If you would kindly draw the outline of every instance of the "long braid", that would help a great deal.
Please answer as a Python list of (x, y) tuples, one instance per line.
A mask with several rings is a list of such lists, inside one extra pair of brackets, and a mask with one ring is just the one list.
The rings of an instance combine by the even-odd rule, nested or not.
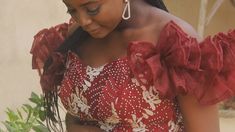
[[(62, 122), (60, 117), (58, 101), (58, 94), (57, 85), (59, 84), (56, 84), (52, 89), (54, 90), (44, 92), (44, 107), (46, 111), (46, 122), (48, 127), (50, 131), (54, 131), (57, 132), (61, 131), (63, 132), (63, 127)], [(81, 42), (88, 38), (89, 34), (82, 29), (83, 28), (79, 28), (70, 36), (69, 36), (59, 48), (54, 51), (57, 52), (58, 52), (65, 56), (68, 51), (69, 50), (73, 51), (77, 48), (75, 47), (79, 41), (80, 42)], [(45, 73), (53, 63), (53, 61), (52, 57), (49, 57), (45, 63), (44, 66), (43, 70)], [(62, 73), (61, 76), (57, 78), (58, 80), (62, 81), (63, 75)], [(60, 69), (64, 69), (64, 66), (60, 66), (63, 67)]]

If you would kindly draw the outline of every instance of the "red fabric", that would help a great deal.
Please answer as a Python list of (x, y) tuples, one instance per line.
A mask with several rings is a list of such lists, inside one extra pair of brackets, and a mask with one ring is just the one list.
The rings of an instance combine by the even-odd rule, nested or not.
[[(62, 77), (63, 73), (61, 73), (63, 68), (64, 59), (62, 54), (53, 52), (63, 43), (63, 42), (67, 36), (69, 24), (65, 23), (56, 26), (48, 29), (44, 29), (38, 32), (34, 37), (34, 39), (32, 47), (30, 52), (33, 56), (32, 57), (32, 67), (33, 69), (37, 69), (41, 78), (40, 77), (41, 86), (44, 92), (45, 91), (49, 91), (55, 89), (62, 79)], [(46, 70), (48, 71), (43, 71), (43, 75), (41, 69), (43, 68), (44, 64), (51, 55), (52, 61), (52, 65)]]
[[(170, 97), (172, 98), (181, 93), (185, 94), (187, 93), (195, 95), (202, 104), (212, 104), (234, 95), (234, 75), (234, 57), (235, 31), (230, 31), (228, 34), (220, 33), (212, 37), (206, 38), (203, 42), (199, 43), (194, 38), (190, 37), (179, 27), (173, 22), (169, 22), (161, 33), (160, 39), (156, 45), (146, 42), (133, 42), (129, 45), (128, 54), (130, 61), (130, 65), (134, 73), (139, 80), (142, 81), (148, 80), (148, 83), (154, 83), (155, 87), (161, 92), (162, 96)], [(42, 30), (34, 37), (34, 41), (30, 53), (33, 54), (33, 58), (32, 63), (33, 69), (41, 69), (48, 57), (64, 40), (67, 34), (68, 24), (64, 23), (51, 28)], [(47, 77), (43, 77), (46, 82), (51, 82), (47, 74)], [(144, 76), (140, 77), (137, 75), (141, 72)], [(56, 63), (52, 66), (55, 67)], [(51, 87), (54, 84), (50, 84)]]
[[(99, 122), (101, 127), (108, 125), (106, 129), (110, 129), (113, 131), (124, 131), (145, 130), (160, 131), (164, 132), (169, 130), (182, 131), (184, 130), (180, 113), (175, 97), (180, 94), (190, 94), (195, 96), (201, 104), (213, 104), (235, 95), (235, 67), (234, 63), (235, 39), (235, 30), (231, 31), (226, 34), (220, 33), (212, 37), (208, 37), (203, 41), (199, 43), (193, 38), (189, 36), (177, 25), (172, 20), (164, 27), (156, 44), (141, 41), (131, 42), (128, 47), (127, 52), (127, 56), (111, 62), (104, 65), (100, 72), (95, 71), (89, 71), (88, 65), (83, 64), (81, 60), (75, 53), (69, 52), (66, 61), (64, 55), (52, 51), (64, 40), (58, 32), (53, 29), (49, 31), (45, 29), (35, 36), (35, 40), (31, 52), (33, 55), (33, 68), (41, 68), (49, 55), (52, 57), (52, 63), (46, 72), (45, 70), (41, 78), (41, 83), (42, 87), (45, 92), (51, 91), (60, 85), (59, 95), (64, 106), (71, 113), (85, 120), (95, 120)], [(91, 72), (95, 76), (90, 75)]]
[[(34, 37), (33, 45), (32, 46), (30, 52), (33, 55), (32, 60), (32, 67), (33, 69), (37, 69), (40, 71), (43, 67), (45, 62), (55, 49), (56, 49), (62, 44), (64, 40), (67, 35), (68, 29), (68, 24), (66, 23), (55, 26), (48, 29), (44, 29), (38, 32)], [(38, 73), (41, 75), (41, 72)]]
[[(79, 57), (74, 52), (69, 52), (68, 54), (65, 74), (59, 89), (59, 96), (64, 106), (68, 112), (76, 116), (81, 120), (93, 120), (98, 122), (101, 129), (108, 131), (117, 132), (124, 131), (122, 132), (145, 131), (167, 132), (170, 130), (179, 132), (183, 132), (184, 127), (183, 126), (181, 115), (179, 111), (178, 106), (175, 100), (171, 100), (164, 98), (159, 98), (158, 91), (154, 90), (153, 87), (145, 84), (141, 85), (138, 82), (131, 71), (127, 57), (120, 58), (104, 65), (102, 70), (97, 73), (97, 68), (90, 70), (89, 66), (83, 63)], [(88, 73), (93, 73), (93, 77)]]
[(159, 42), (154, 47), (152, 43), (144, 42), (134, 42), (130, 44), (128, 55), (130, 58), (130, 65), (136, 77), (140, 74), (146, 74), (141, 79), (139, 76), (139, 80), (147, 79), (153, 82), (156, 89), (160, 91), (161, 95), (169, 98), (173, 98), (180, 94), (191, 94), (195, 96), (201, 104), (213, 104), (235, 95), (235, 73), (234, 69), (235, 67), (234, 62), (235, 40), (235, 30), (231, 31), (226, 34), (220, 33), (213, 37), (208, 37), (200, 43), (197, 42), (195, 38), (190, 37), (178, 26), (173, 22), (169, 22), (161, 33)]

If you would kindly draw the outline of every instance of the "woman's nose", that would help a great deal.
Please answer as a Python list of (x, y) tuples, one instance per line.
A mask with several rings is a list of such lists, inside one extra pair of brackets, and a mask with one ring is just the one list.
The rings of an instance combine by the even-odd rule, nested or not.
[(92, 23), (92, 19), (87, 15), (83, 14), (85, 15), (80, 15), (78, 21), (78, 22), (80, 26), (85, 28), (91, 24)]

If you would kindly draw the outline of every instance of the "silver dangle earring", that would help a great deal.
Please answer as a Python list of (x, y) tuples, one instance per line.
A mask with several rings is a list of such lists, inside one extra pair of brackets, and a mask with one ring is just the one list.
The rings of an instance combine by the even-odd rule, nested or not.
[(129, 0), (125, 0), (125, 4), (126, 3), (122, 16), (122, 17), (124, 20), (128, 20), (131, 16), (130, 7), (130, 1)]

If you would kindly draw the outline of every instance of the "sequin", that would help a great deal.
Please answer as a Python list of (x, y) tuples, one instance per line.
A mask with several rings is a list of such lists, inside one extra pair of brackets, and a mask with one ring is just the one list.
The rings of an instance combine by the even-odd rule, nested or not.
[(59, 93), (63, 104), (68, 111), (82, 120), (94, 120), (99, 122), (99, 125), (102, 130), (114, 132), (117, 131), (136, 132), (159, 131), (164, 132), (176, 130), (180, 132), (180, 128), (183, 132), (183, 126), (178, 108), (176, 101), (162, 98), (159, 97), (159, 92), (151, 86), (139, 82), (134, 76), (128, 64), (128, 59), (125, 57), (109, 63), (103, 66), (97, 68), (93, 68), (82, 63), (76, 54), (70, 51), (68, 53), (68, 57), (67, 61), (69, 62), (67, 68)]

